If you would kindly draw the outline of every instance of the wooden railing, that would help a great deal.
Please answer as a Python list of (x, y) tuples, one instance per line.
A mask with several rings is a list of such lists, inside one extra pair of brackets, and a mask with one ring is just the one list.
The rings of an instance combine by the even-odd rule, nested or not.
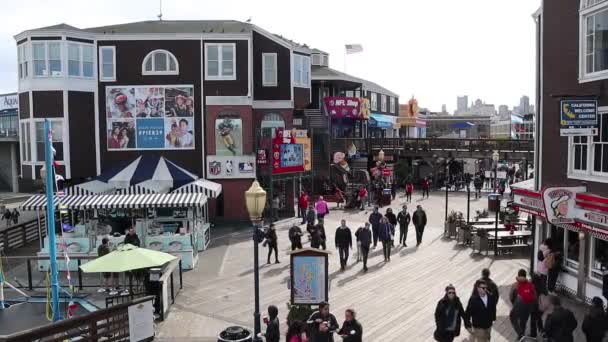
[(29, 242), (38, 240), (46, 236), (46, 227), (45, 220), (42, 216), (40, 219), (40, 226), (43, 228), (39, 231), (38, 227), (39, 221), (36, 219), (11, 227), (5, 229), (0, 231), (0, 251), (6, 252), (8, 250), (25, 246)]
[(154, 296), (147, 296), (128, 303), (120, 304), (70, 319), (59, 321), (25, 331), (9, 335), (0, 336), (0, 342), (19, 342), (42, 341), (62, 342), (70, 340), (77, 341), (130, 341), (129, 320), (129, 307), (131, 306), (153, 301)]

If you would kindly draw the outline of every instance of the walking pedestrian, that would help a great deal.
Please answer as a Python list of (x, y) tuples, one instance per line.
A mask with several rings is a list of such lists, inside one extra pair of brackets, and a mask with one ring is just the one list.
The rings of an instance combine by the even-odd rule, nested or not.
[(367, 221), (371, 224), (373, 237), (373, 248), (375, 249), (377, 246), (379, 229), (380, 225), (380, 221), (382, 218), (382, 214), (379, 213), (379, 209), (378, 206), (375, 206), (372, 213), (370, 215)]
[(530, 337), (535, 338), (538, 336), (538, 333), (543, 331), (543, 323), (542, 319), (543, 315), (543, 311), (542, 310), (544, 306), (541, 304), (546, 302), (546, 283), (543, 284), (543, 280), (538, 273), (532, 274), (532, 282), (534, 286), (536, 293), (536, 298), (531, 311), (530, 316)]
[(325, 302), (319, 303), (319, 310), (312, 313), (307, 322), (310, 328), (311, 340), (313, 342), (334, 342), (333, 335), (340, 328), (334, 315), (330, 313), (330, 308), (329, 303)]
[(407, 247), (406, 241), (407, 239), (408, 230), (411, 219), (409, 212), (407, 212), (407, 205), (403, 205), (402, 209), (397, 216), (397, 220), (399, 224), (399, 229), (400, 237), (399, 244), (405, 246), (403, 247)]
[(361, 249), (360, 236), (361, 232), (364, 228), (365, 227), (361, 226), (355, 232), (356, 250), (356, 262), (360, 262), (361, 260)]
[(281, 337), (280, 332), (280, 325), (278, 317), (278, 308), (271, 304), (268, 308), (268, 317), (264, 317), (264, 322), (267, 326), (266, 331), (262, 336), (264, 337), (266, 342), (279, 342)]
[(11, 214), (11, 218), (13, 222), (14, 225), (17, 225), (19, 220), (20, 213), (19, 212), (16, 208), (14, 208)]
[(368, 194), (367, 189), (363, 186), (361, 186), (359, 190), (358, 197), (359, 202), (360, 210), (364, 210), (367, 199)]
[(524, 337), (528, 319), (533, 309), (534, 304), (536, 300), (536, 293), (533, 284), (527, 280), (527, 273), (524, 269), (520, 269), (516, 278), (516, 282), (513, 284), (510, 295), (510, 299), (513, 305), (509, 316), (513, 327), (516, 332), (519, 340)]
[(481, 197), (481, 192), (483, 185), (483, 181), (481, 177), (477, 176), (474, 180), (473, 182), (475, 190), (475, 198), (477, 199)]
[(454, 338), (460, 335), (461, 321), (464, 317), (465, 313), (460, 299), (457, 297), (455, 287), (450, 284), (445, 289), (445, 294), (443, 298), (438, 301), (434, 315), (435, 317), (436, 328), (434, 335), (435, 340), (441, 342), (452, 342)]
[(367, 265), (367, 261), (369, 253), (371, 242), (372, 244), (372, 234), (370, 230), (370, 223), (365, 223), (364, 227), (358, 232), (358, 237), (361, 248), (361, 255), (363, 263), (363, 271), (365, 272), (368, 270)]
[[(496, 284), (490, 277), (491, 274), (489, 269), (488, 268), (484, 268), (481, 273), (482, 275), (480, 279), (481, 280), (482, 280), (486, 283), (487, 287), (486, 292), (488, 296), (493, 298), (493, 303), (497, 304), (500, 296), (498, 288)], [(474, 294), (476, 290), (477, 289), (474, 289)]]
[(392, 240), (391, 234), (392, 226), (386, 217), (382, 217), (379, 229), (379, 237), (381, 241), (383, 248), (384, 262), (390, 262), (391, 248), (391, 238)]
[(324, 218), (329, 212), (329, 208), (326, 201), (324, 200), (323, 196), (319, 196), (319, 197), (315, 205), (315, 207), (317, 215), (317, 219), (318, 219), (320, 223), (323, 223)]
[(306, 212), (309, 204), (308, 201), (308, 196), (306, 192), (302, 191), (298, 200), (298, 207), (299, 211), (298, 214), (302, 219), (301, 225), (302, 224), (306, 224), (306, 217), (307, 219)]
[(552, 342), (574, 342), (573, 335), (572, 335), (578, 324), (572, 311), (562, 307), (560, 297), (553, 295), (548, 295), (549, 309), (549, 313), (545, 321), (544, 331), (547, 338)]
[(405, 184), (406, 202), (411, 202), (412, 192), (413, 194), (413, 185), (411, 181), (408, 181), (406, 185)]
[(307, 342), (308, 340), (306, 334), (306, 326), (301, 320), (296, 320), (290, 323), (288, 329), (286, 336), (286, 342)]
[(491, 339), (491, 331), (493, 323), (496, 319), (496, 306), (497, 304), (494, 297), (489, 296), (488, 291), (488, 284), (482, 279), (476, 281), (474, 294), (470, 298), (466, 309), (464, 318), (465, 326), (471, 335), (473, 342), (489, 342)]
[(325, 250), (327, 249), (326, 243), (327, 237), (323, 222), (322, 224), (320, 221), (316, 226), (316, 230), (319, 232), (320, 236), (320, 244), (322, 249)]
[[(102, 287), (97, 291), (100, 292), (110, 292), (112, 288), (111, 284), (112, 273), (108, 272), (103, 272), (102, 274), (103, 280)], [(102, 240), (101, 245), (97, 248), (98, 257), (101, 257), (110, 253), (109, 243), (109, 239), (105, 236)]]
[(309, 225), (315, 225), (316, 217), (317, 215), (313, 204), (311, 203), (310, 202), (307, 210), (306, 213), (306, 224)]
[(307, 224), (307, 230), (310, 235), (310, 240), (311, 248), (314, 248), (319, 249), (322, 243), (322, 239), (321, 232), (318, 228), (318, 225)]
[(10, 226), (11, 220), (11, 213), (9, 209), (5, 209), (5, 211), (2, 218), (6, 221), (6, 225), (7, 227)]
[(548, 281), (548, 270), (547, 263), (549, 261), (548, 257), (551, 251), (551, 238), (547, 238), (541, 244), (537, 253), (537, 257), (538, 261), (537, 265), (537, 273), (541, 280), (544, 285), (543, 289), (537, 288), (537, 292), (543, 290), (547, 291)]
[(270, 224), (270, 225), (266, 233), (266, 241), (263, 243), (266, 244), (268, 248), (268, 251), (267, 264), (271, 263), (270, 259), (273, 251), (275, 252), (275, 262), (276, 264), (280, 263), (278, 257), (278, 238), (276, 233), (275, 226), (274, 224)]
[(391, 247), (395, 247), (394, 244), (395, 229), (396, 229), (398, 221), (396, 216), (393, 212), (391, 208), (387, 208), (385, 215), (391, 225)]
[(423, 210), (421, 205), (417, 205), (417, 210), (413, 213), (412, 220), (415, 227), (416, 233), (417, 247), (422, 243), (422, 239), (425, 227), (427, 223), (427, 219), (425, 211)]
[(549, 248), (548, 253), (544, 260), (544, 264), (547, 269), (547, 289), (550, 294), (554, 294), (557, 281), (559, 274), (561, 270), (562, 260), (562, 255), (560, 251), (556, 249), (551, 240), (549, 242), (545, 241), (548, 245), (546, 246)]
[(591, 307), (588, 312), (585, 316), (582, 326), (582, 330), (586, 337), (586, 342), (602, 342), (608, 330), (608, 323), (606, 314), (604, 311), (604, 305), (603, 300), (599, 297), (594, 297), (591, 303)]
[(427, 177), (425, 177), (422, 182), (422, 197), (424, 200), (425, 194), (428, 199), (429, 197), (430, 182)]
[(346, 226), (346, 220), (341, 220), (341, 225), (337, 229), (335, 235), (335, 247), (339, 252), (341, 271), (345, 270), (347, 263), (349, 255), (349, 249), (352, 248), (352, 237), (350, 228)]
[(279, 220), (279, 211), (281, 203), (280, 197), (277, 195), (275, 195), (272, 201), (272, 216), (273, 222)]
[(391, 185), (391, 190), (392, 200), (395, 200), (397, 191), (397, 185), (395, 181), (393, 180), (392, 184)]
[(363, 330), (361, 324), (357, 321), (356, 316), (354, 309), (345, 309), (345, 320), (342, 326), (338, 332), (339, 335), (343, 338), (343, 342), (362, 342), (362, 334)]
[(302, 249), (302, 245), (301, 238), (303, 234), (303, 233), (300, 227), (296, 225), (295, 225), (290, 228), (288, 233), (291, 244), (291, 249), (292, 251), (296, 249)]

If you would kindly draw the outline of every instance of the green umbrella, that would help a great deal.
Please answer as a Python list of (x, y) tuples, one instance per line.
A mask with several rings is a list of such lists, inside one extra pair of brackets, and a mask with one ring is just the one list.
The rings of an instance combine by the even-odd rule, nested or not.
[(168, 262), (176, 259), (176, 257), (170, 254), (134, 246), (130, 244), (126, 244), (121, 246), (114, 251), (108, 254), (86, 263), (80, 267), (82, 271), (86, 273), (105, 272), (124, 272), (132, 270), (161, 266)]

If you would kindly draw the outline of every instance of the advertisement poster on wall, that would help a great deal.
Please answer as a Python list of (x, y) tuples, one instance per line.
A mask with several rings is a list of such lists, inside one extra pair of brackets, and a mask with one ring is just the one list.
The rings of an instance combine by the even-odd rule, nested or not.
[(230, 178), (234, 179), (243, 178), (255, 178), (256, 173), (255, 170), (255, 156), (207, 156), (207, 179), (223, 179)]
[(576, 193), (581, 193), (586, 191), (586, 187), (548, 187), (542, 191), (542, 195), (545, 213), (547, 221), (552, 224), (567, 223), (574, 223), (576, 215), (575, 202)]
[(290, 134), (290, 131), (286, 131), (278, 127), (275, 132), (275, 138), (273, 139), (272, 158), (272, 170), (273, 174), (289, 173), (294, 172), (301, 172), (305, 171), (304, 162), (304, 149), (302, 144), (296, 143), (295, 137)]
[(156, 86), (106, 86), (107, 146), (108, 150), (145, 150), (194, 149), (194, 99), (192, 86)]
[(240, 118), (232, 116), (220, 116), (215, 120), (215, 131), (216, 155), (221, 156), (233, 156), (242, 155), (243, 152), (242, 147), (242, 121)]
[(303, 148), (304, 167), (305, 171), (312, 171), (312, 158), (311, 139), (307, 135), (307, 130), (297, 130), (295, 136), (295, 140), (296, 144), (302, 144)]

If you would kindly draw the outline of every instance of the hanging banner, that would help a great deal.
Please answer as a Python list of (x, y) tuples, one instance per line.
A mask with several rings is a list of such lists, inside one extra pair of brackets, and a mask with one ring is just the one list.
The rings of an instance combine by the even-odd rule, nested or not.
[(361, 101), (359, 98), (349, 97), (325, 97), (324, 101), (326, 112), (329, 116), (333, 117), (337, 117), (360, 118), (362, 111)]
[(284, 130), (281, 128), (277, 128), (272, 145), (272, 170), (273, 174), (277, 174), (297, 172), (305, 172), (304, 161), (304, 149), (302, 144), (297, 144), (290, 131)]
[(569, 223), (571, 224), (575, 222), (576, 212), (575, 204), (576, 204), (575, 198), (577, 193), (581, 193), (586, 191), (586, 187), (550, 187), (542, 190), (542, 195), (545, 213), (547, 221), (552, 224)]

